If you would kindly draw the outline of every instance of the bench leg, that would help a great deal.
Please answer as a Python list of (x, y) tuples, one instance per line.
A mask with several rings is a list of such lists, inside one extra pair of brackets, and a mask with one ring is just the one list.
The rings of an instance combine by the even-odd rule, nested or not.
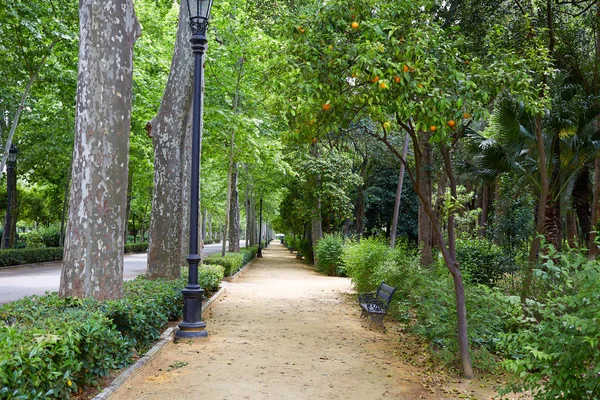
[(370, 319), (369, 328), (371, 325), (371, 323), (375, 322), (375, 324), (383, 330), (384, 333), (386, 331), (385, 327), (383, 323), (383, 320), (385, 316), (384, 314), (372, 314), (370, 315)]
[(364, 318), (366, 318), (368, 315), (368, 313), (363, 309), (361, 309), (361, 319)]

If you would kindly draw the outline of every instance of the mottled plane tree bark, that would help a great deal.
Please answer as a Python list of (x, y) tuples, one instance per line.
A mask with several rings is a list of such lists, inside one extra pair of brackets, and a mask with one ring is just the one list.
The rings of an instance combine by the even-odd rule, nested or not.
[(180, 9), (177, 36), (169, 75), (159, 111), (146, 127), (152, 139), (155, 157), (154, 162), (154, 189), (152, 199), (152, 207), (149, 231), (148, 274), (150, 278), (164, 277), (170, 279), (178, 278), (188, 250), (185, 231), (188, 223), (186, 217), (189, 206), (189, 173), (190, 127), (193, 84), (193, 56), (189, 41), (191, 34), (188, 21), (187, 5), (183, 1)]
[(73, 155), (72, 180), (68, 223), (66, 233), (65, 250), (59, 292), (60, 296), (89, 297), (100, 299), (111, 299), (123, 297), (123, 263), (124, 235), (128, 173), (128, 160), (132, 95), (133, 47), (140, 30), (135, 14), (132, 0), (111, 0), (105, 1), (81, 0), (79, 10), (80, 34), (76, 112), (76, 131)]

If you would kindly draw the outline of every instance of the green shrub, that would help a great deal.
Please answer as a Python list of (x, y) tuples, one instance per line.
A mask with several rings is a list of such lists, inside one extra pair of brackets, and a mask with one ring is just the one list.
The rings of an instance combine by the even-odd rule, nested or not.
[(49, 227), (47, 228), (41, 228), (27, 232), (19, 234), (19, 239), (25, 241), (26, 247), (29, 248), (54, 247), (59, 247), (60, 237), (60, 231), (58, 227)]
[(204, 258), (203, 263), (208, 264), (221, 265), (224, 269), (225, 276), (232, 276), (244, 266), (244, 254), (235, 252), (226, 252), (224, 257), (221, 256), (221, 254), (213, 254), (208, 256)]
[(502, 337), (501, 346), (509, 357), (504, 366), (517, 378), (505, 388), (503, 392), (531, 390), (535, 399), (600, 399), (600, 324), (598, 324), (598, 300), (600, 296), (600, 263), (596, 261), (588, 261), (586, 256), (578, 252), (557, 253), (551, 248), (546, 258), (543, 268), (535, 271), (535, 280), (546, 282), (549, 289), (535, 301), (531, 300), (526, 303), (528, 314), (520, 319), (521, 324), (518, 330)]
[[(170, 281), (158, 279), (150, 280), (142, 276), (124, 283), (124, 299), (101, 302), (91, 299), (59, 298), (56, 293), (26, 298), (0, 306), (0, 398), (25, 398), (30, 399), (67, 398), (80, 387), (96, 384), (112, 370), (121, 368), (130, 362), (132, 347), (141, 353), (148, 349), (158, 337), (168, 321), (182, 318), (182, 300), (181, 289), (185, 287), (187, 280), (187, 268), (182, 268), (182, 278)], [(202, 265), (199, 269), (199, 284), (208, 291), (216, 291), (223, 274), (223, 267), (213, 265)]]
[(63, 254), (63, 248), (37, 248), (33, 249), (25, 248), (23, 249), (8, 249), (0, 250), (0, 267), (27, 264), (57, 261), (62, 260)]
[(331, 276), (344, 275), (345, 270), (343, 267), (342, 254), (343, 252), (344, 240), (341, 235), (326, 235), (318, 242), (316, 250), (318, 262), (316, 266), (318, 271)]
[(215, 292), (219, 290), (220, 283), (224, 276), (224, 267), (220, 265), (203, 264), (199, 266), (199, 285), (205, 290), (211, 292)]
[(388, 244), (383, 240), (375, 238), (362, 238), (359, 243), (350, 242), (344, 248), (342, 259), (347, 275), (351, 278), (359, 292), (369, 291), (375, 289), (380, 282), (378, 282), (372, 278), (373, 271), (384, 263), (390, 256), (391, 251)]
[(297, 242), (297, 246), (296, 248), (300, 254), (302, 254), (309, 263), (314, 263), (314, 259), (313, 248), (311, 243), (310, 240), (306, 239), (302, 239), (298, 241)]
[(124, 249), (124, 253), (140, 253), (147, 252), (148, 248), (148, 243), (144, 242), (146, 243), (135, 243), (125, 244)]
[(511, 261), (509, 257), (505, 256), (503, 250), (488, 240), (475, 238), (461, 238), (456, 241), (456, 252), (457, 260), (460, 264), (465, 279), (470, 281), (476, 283), (492, 286), (502, 277), (505, 272), (509, 272), (514, 264), (514, 260)]

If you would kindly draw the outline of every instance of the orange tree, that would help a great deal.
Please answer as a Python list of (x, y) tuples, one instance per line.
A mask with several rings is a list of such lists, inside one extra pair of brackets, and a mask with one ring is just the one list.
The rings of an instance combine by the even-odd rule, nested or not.
[[(467, 332), (467, 314), (462, 274), (456, 258), (454, 226), (454, 216), (450, 213), (443, 222), (432, 207), (431, 199), (420, 183), (419, 177), (424, 168), (431, 168), (430, 159), (423, 156), (426, 145), (440, 152), (452, 197), (456, 201), (456, 180), (454, 172), (454, 155), (465, 129), (473, 121), (484, 121), (494, 99), (501, 90), (516, 91), (533, 109), (543, 107), (539, 94), (542, 85), (532, 77), (532, 71), (548, 70), (547, 55), (532, 42), (530, 48), (516, 50), (503, 45), (505, 29), (498, 26), (490, 27), (485, 40), (485, 51), (475, 50), (456, 27), (443, 28), (436, 23), (431, 1), (355, 1), (333, 0), (317, 6), (308, 6), (281, 27), (288, 38), (282, 52), (285, 56), (285, 72), (281, 80), (281, 91), (288, 106), (283, 112), (290, 124), (289, 139), (298, 142), (307, 142), (367, 119), (378, 122), (379, 128), (368, 132), (379, 139), (403, 163), (432, 226), (444, 260), (454, 282), (457, 316), (458, 345), (464, 376), (474, 376), (470, 357)], [(408, 164), (395, 145), (395, 137), (407, 133), (412, 140), (414, 163)]]

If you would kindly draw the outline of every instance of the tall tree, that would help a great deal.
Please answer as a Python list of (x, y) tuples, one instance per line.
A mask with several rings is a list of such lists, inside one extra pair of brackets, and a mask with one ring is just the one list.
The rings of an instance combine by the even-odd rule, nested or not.
[(140, 31), (131, 0), (115, 0), (110, 7), (93, 0), (81, 0), (79, 9), (80, 37), (77, 97), (76, 134), (73, 156), (72, 183), (64, 259), (59, 292), (60, 296), (91, 297), (102, 299), (120, 298), (123, 293), (123, 256), (126, 194), (127, 190), (129, 141), (132, 93), (133, 47)]

